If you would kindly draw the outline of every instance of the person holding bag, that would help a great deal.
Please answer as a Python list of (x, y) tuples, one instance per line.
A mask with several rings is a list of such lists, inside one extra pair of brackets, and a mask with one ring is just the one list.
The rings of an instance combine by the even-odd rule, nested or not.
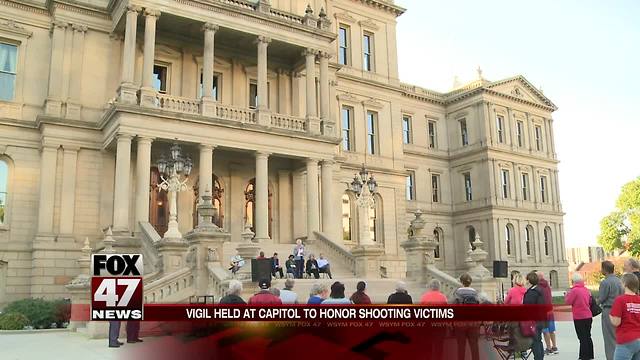
[(577, 272), (572, 275), (573, 287), (569, 290), (565, 296), (565, 303), (572, 306), (572, 314), (574, 322), (574, 327), (580, 344), (579, 351), (579, 359), (584, 360), (594, 359), (593, 341), (591, 336), (592, 320), (594, 312), (598, 314), (602, 311), (593, 298), (589, 290), (585, 286), (581, 274)]

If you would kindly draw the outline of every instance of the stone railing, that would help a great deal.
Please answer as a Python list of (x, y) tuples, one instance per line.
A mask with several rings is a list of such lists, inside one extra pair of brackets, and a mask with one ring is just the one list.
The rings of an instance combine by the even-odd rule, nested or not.
[(227, 105), (222, 105), (218, 104), (216, 107), (216, 116), (223, 119), (241, 122), (244, 123), (249, 123), (256, 124), (256, 114), (255, 110), (251, 109), (235, 107)]
[(269, 13), (273, 16), (295, 23), (299, 24), (303, 24), (305, 22), (304, 21), (303, 17), (277, 9), (271, 8)]
[(434, 265), (426, 265), (426, 271), (425, 278), (427, 283), (434, 279), (440, 280), (441, 286), (440, 290), (449, 298), (455, 290), (463, 286), (457, 279), (450, 275), (440, 270)]
[(156, 98), (157, 107), (161, 109), (171, 111), (192, 114), (200, 114), (200, 105), (198, 100), (168, 95), (166, 94), (157, 93)]
[(306, 121), (303, 119), (291, 116), (280, 114), (275, 113), (271, 115), (271, 125), (272, 127), (284, 129), (293, 131), (306, 132)]
[(213, 295), (217, 301), (227, 293), (229, 280), (228, 276), (228, 272), (218, 264), (208, 264), (209, 282), (208, 286), (209, 288), (209, 293)]
[(141, 229), (140, 236), (140, 246), (144, 261), (145, 279), (150, 278), (152, 274), (156, 276), (162, 270), (160, 264), (160, 257), (155, 245), (161, 238), (151, 224), (147, 222), (140, 222), (139, 224)]
[(334, 259), (334, 258), (341, 262), (351, 273), (355, 274), (356, 270), (356, 263), (355, 258), (351, 252), (345, 248), (329, 239), (325, 234), (318, 232), (313, 232), (316, 236), (317, 241), (312, 245), (321, 247), (324, 254), (329, 258)]
[(239, 0), (217, 0), (217, 2), (239, 7), (246, 9), (255, 10), (255, 4), (251, 2), (247, 1)]
[[(190, 268), (186, 267), (153, 281), (144, 284), (144, 297), (145, 303), (159, 303), (165, 301), (183, 301), (193, 294), (194, 277)], [(179, 292), (182, 295), (178, 296)], [(185, 292), (185, 290), (191, 290), (189, 291)]]

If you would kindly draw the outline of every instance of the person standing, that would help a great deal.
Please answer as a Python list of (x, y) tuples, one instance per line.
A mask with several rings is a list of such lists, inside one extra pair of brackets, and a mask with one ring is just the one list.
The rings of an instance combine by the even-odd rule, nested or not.
[(332, 305), (341, 304), (352, 304), (350, 299), (346, 298), (345, 293), (345, 287), (343, 283), (336, 281), (331, 286), (331, 291), (328, 298), (321, 302), (324, 306), (326, 304)]
[(242, 292), (243, 288), (242, 282), (234, 279), (229, 281), (229, 289), (227, 294), (223, 297), (221, 299), (219, 303), (222, 304), (247, 304), (240, 296)]
[(503, 304), (523, 304), (523, 300), (527, 289), (524, 285), (524, 277), (519, 273), (514, 276), (513, 280), (514, 286), (509, 290)]
[[(533, 271), (528, 273), (526, 277), (530, 286), (525, 293), (523, 300), (523, 304), (534, 304), (541, 305), (545, 304), (544, 295), (538, 285), (538, 275)], [(544, 351), (544, 347), (542, 343), (542, 329), (546, 327), (546, 320), (541, 322), (537, 322), (536, 327), (536, 334), (531, 345), (531, 349), (534, 356), (534, 360), (539, 360), (544, 359), (545, 352)]]
[[(549, 312), (547, 320), (546, 327), (542, 329), (543, 334), (546, 347), (545, 354), (549, 355), (552, 354), (558, 354), (559, 352), (557, 347), (556, 336), (556, 329), (553, 311), (553, 309)], [(552, 305), (552, 290), (542, 271), (537, 271), (538, 279), (538, 285), (542, 292), (544, 296), (545, 304)]]
[(601, 264), (601, 272), (605, 277), (600, 284), (598, 295), (598, 302), (602, 308), (601, 324), (605, 349), (606, 360), (613, 360), (616, 346), (616, 339), (615, 330), (611, 322), (610, 315), (611, 309), (616, 298), (624, 293), (622, 282), (615, 274), (615, 268), (613, 262), (604, 260)]
[(285, 288), (280, 291), (280, 298), (283, 304), (297, 304), (298, 302), (298, 297), (297, 295), (293, 290), (294, 285), (296, 280), (288, 278), (285, 281)]
[(412, 297), (408, 294), (407, 287), (406, 283), (402, 281), (398, 281), (396, 285), (396, 292), (390, 295), (388, 298), (387, 304), (413, 304)]
[(124, 343), (119, 341), (118, 339), (121, 326), (121, 322), (119, 321), (110, 321), (109, 324), (109, 347), (113, 348), (117, 348), (123, 345)]
[(329, 290), (327, 286), (323, 284), (318, 283), (314, 283), (311, 288), (310, 292), (310, 296), (308, 300), (307, 304), (316, 305), (320, 304), (326, 299), (329, 294)]
[(282, 303), (281, 299), (273, 294), (270, 290), (271, 285), (270, 280), (265, 279), (261, 279), (259, 282), (260, 291), (251, 297), (248, 302), (249, 305), (260, 305), (264, 304), (275, 305), (281, 305)]
[(636, 275), (631, 273), (625, 273), (622, 278), (625, 287), (624, 294), (615, 299), (610, 312), (610, 320), (613, 326), (616, 327), (616, 346), (614, 356), (614, 360), (628, 360), (640, 358), (640, 296), (637, 294), (640, 284)]
[(640, 262), (634, 258), (630, 258), (625, 261), (623, 265), (623, 269), (625, 273), (632, 273), (638, 277), (638, 278), (640, 282)]
[(305, 261), (304, 262), (305, 254), (305, 248), (300, 239), (296, 239), (296, 245), (293, 249), (292, 256), (293, 254), (296, 265), (296, 269), (295, 267), (296, 272), (294, 274), (296, 278), (302, 278), (304, 269)]
[(424, 293), (420, 299), (420, 304), (426, 305), (427, 304), (447, 304), (448, 301), (446, 297), (440, 290), (441, 284), (439, 280), (434, 279), (429, 282), (427, 289), (429, 289)]
[(569, 290), (565, 296), (565, 303), (572, 306), (572, 312), (574, 323), (574, 327), (580, 344), (579, 349), (579, 359), (584, 360), (594, 359), (593, 341), (591, 337), (592, 315), (590, 308), (591, 300), (591, 292), (585, 287), (584, 282), (580, 273), (575, 272), (572, 277), (573, 287)]
[[(478, 341), (480, 334), (480, 326), (475, 323), (460, 323), (459, 326), (454, 327), (453, 331), (455, 335), (457, 344), (457, 356), (459, 360), (467, 360), (466, 353), (467, 342), (469, 346), (472, 360), (479, 360), (479, 346)], [(477, 291), (477, 290), (471, 287), (472, 279), (468, 273), (465, 273), (460, 276), (460, 281), (463, 287), (456, 289), (452, 295), (451, 303), (458, 304), (480, 304), (480, 296)]]
[(371, 301), (369, 297), (365, 292), (366, 287), (366, 283), (363, 281), (359, 281), (357, 284), (357, 291), (353, 293), (350, 299), (354, 304), (371, 304)]

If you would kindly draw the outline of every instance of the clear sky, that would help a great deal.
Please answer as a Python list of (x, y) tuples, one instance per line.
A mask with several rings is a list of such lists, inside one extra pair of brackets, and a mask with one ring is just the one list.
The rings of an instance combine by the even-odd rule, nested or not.
[(519, 1), (497, 0), (454, 0), (448, 1), (396, 0), (397, 4), (407, 8), (407, 12), (398, 18), (398, 52), (400, 77), (402, 81), (439, 91), (450, 90), (455, 75), (465, 82), (476, 78), (475, 69), (480, 66), (486, 79), (494, 81), (521, 73), (560, 108), (553, 114), (556, 150), (559, 158), (560, 195), (563, 205), (566, 243), (568, 247), (595, 244), (601, 218), (613, 210), (621, 185), (640, 175), (640, 16), (640, 1), (556, 0)]

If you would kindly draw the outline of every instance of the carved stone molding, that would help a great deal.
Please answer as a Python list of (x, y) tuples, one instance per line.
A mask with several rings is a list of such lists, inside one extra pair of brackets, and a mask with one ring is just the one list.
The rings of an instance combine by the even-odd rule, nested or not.
[(468, 112), (464, 111), (463, 112), (459, 112), (454, 115), (454, 119), (458, 120), (464, 118), (468, 115)]
[(353, 17), (347, 12), (341, 12), (339, 13), (334, 13), (334, 17), (338, 20), (342, 22), (350, 23), (352, 24), (356, 23), (357, 20)]
[(359, 101), (359, 99), (357, 97), (350, 93), (345, 93), (341, 94), (338, 94), (337, 97), (338, 100), (343, 102), (358, 103)]
[(156, 18), (156, 20), (160, 17), (161, 13), (160, 11), (155, 9), (145, 8), (144, 13), (145, 16), (147, 17), (151, 16)]
[(20, 36), (28, 38), (32, 36), (32, 32), (19, 25), (13, 20), (8, 20), (7, 22), (1, 23), (0, 24), (0, 32), (9, 33)]
[(73, 31), (83, 33), (87, 32), (88, 28), (88, 26), (80, 24), (73, 24), (72, 27)]
[(258, 44), (259, 43), (267, 44), (267, 45), (271, 42), (271, 38), (267, 36), (259, 35), (254, 42), (254, 43)]
[(206, 23), (202, 26), (202, 30), (205, 31), (211, 31), (215, 32), (219, 30), (219, 26), (215, 24), (211, 23)]
[(363, 28), (375, 31), (377, 31), (381, 28), (371, 19), (365, 19), (367, 20), (362, 20), (357, 23)]
[(384, 107), (384, 104), (380, 102), (373, 98), (369, 98), (369, 99), (362, 101), (362, 103), (365, 107), (381, 109)]
[(141, 6), (129, 4), (126, 8), (127, 10), (127, 12), (134, 12), (138, 13), (142, 12), (142, 8)]

